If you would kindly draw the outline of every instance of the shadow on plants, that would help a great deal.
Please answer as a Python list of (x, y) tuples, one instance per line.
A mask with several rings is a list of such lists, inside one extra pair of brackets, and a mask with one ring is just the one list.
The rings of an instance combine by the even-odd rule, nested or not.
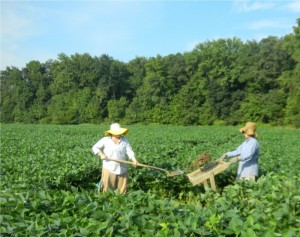
[(79, 175), (77, 176), (79, 177), (71, 176), (67, 177), (67, 180), (69, 180), (69, 183), (73, 186), (79, 187), (85, 189), (95, 189), (95, 183), (100, 181), (101, 177), (101, 170), (98, 169), (100, 168), (94, 168), (94, 169), (87, 171)]
[(215, 180), (217, 187), (219, 191), (223, 190), (223, 188), (234, 183), (236, 179), (236, 173), (232, 171), (227, 171), (229, 172), (224, 172), (220, 174), (215, 176)]
[(75, 174), (70, 174), (60, 178), (59, 180), (51, 181), (48, 182), (48, 187), (49, 189), (60, 190), (67, 190), (71, 188), (72, 187), (76, 187), (82, 189), (88, 190), (91, 189), (95, 189), (95, 183), (100, 181), (101, 175), (99, 168), (95, 168), (91, 170), (81, 171)]

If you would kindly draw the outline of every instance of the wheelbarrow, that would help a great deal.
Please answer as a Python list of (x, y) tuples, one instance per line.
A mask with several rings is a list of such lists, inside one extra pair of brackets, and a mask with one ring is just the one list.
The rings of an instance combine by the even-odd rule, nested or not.
[[(194, 186), (198, 184), (203, 183), (206, 190), (208, 187), (208, 179), (210, 180), (210, 184), (212, 189), (216, 191), (217, 189), (215, 182), (214, 176), (224, 171), (229, 168), (230, 165), (234, 163), (234, 162), (227, 162), (220, 159), (219, 159), (214, 162), (210, 163), (205, 166), (194, 171), (188, 174), (187, 175), (187, 176), (189, 180), (192, 184)], [(236, 162), (238, 160), (233, 160)], [(232, 159), (236, 159), (238, 158), (234, 158)]]
[(107, 158), (106, 160), (111, 161), (117, 162), (120, 163), (132, 165), (140, 167), (143, 167), (153, 169), (165, 172), (167, 175), (168, 176), (175, 176), (184, 174), (184, 171), (180, 170), (174, 171), (168, 171), (168, 170), (153, 166), (143, 164), (139, 163), (135, 165), (135, 163), (128, 161), (124, 160), (120, 160)]

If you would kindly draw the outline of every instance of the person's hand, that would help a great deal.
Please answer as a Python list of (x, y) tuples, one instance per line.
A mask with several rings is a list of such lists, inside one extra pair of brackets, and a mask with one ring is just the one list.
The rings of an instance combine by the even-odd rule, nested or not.
[(228, 156), (227, 157), (227, 153), (223, 154), (219, 159), (220, 161), (224, 161)]
[(136, 168), (137, 167), (139, 163), (136, 159), (135, 161), (134, 159), (133, 164)]
[(100, 156), (102, 160), (106, 160), (107, 158), (108, 157), (104, 154), (103, 154)]
[(234, 164), (238, 162), (240, 160), (238, 158), (240, 157), (236, 157), (232, 158), (229, 162), (230, 164)]

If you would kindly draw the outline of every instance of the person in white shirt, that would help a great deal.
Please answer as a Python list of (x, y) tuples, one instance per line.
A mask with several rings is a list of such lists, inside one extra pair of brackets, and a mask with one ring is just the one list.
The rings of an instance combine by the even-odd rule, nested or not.
[(126, 164), (108, 160), (106, 159), (125, 160), (128, 158), (136, 165), (138, 165), (138, 161), (135, 157), (135, 154), (128, 140), (124, 137), (128, 132), (128, 128), (122, 128), (119, 123), (112, 123), (109, 130), (105, 131), (105, 136), (96, 143), (92, 148), (93, 153), (101, 157), (102, 161), (102, 176), (101, 178), (103, 186), (103, 193), (109, 189), (114, 191), (119, 189), (120, 193), (126, 193), (127, 189), (128, 175), (128, 165)]

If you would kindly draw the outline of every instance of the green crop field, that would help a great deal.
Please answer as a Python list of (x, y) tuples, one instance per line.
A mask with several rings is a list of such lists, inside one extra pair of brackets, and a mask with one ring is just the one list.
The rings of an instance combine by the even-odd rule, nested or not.
[(259, 127), (260, 157), (260, 176), (257, 182), (235, 181), (237, 165), (233, 165), (224, 172), (215, 176), (218, 191), (205, 190), (202, 184), (193, 187), (185, 175), (192, 170), (190, 166), (199, 154), (210, 152), (213, 161), (227, 151), (234, 150), (245, 138), (238, 132), (239, 127), (199, 126), (130, 125), (128, 137), (139, 161), (144, 164), (156, 166), (169, 170), (184, 170), (185, 174), (172, 177), (167, 177), (166, 173), (146, 168), (129, 168), (129, 190), (126, 195), (110, 192), (98, 194), (95, 185), (100, 179), (101, 161), (91, 153), (91, 148), (103, 135), (108, 126), (100, 125), (17, 125), (1, 124), (1, 197), (0, 236), (7, 236), (152, 236), (250, 236), (269, 237), (276, 236), (291, 237), (300, 235), (300, 131), (280, 128)]

